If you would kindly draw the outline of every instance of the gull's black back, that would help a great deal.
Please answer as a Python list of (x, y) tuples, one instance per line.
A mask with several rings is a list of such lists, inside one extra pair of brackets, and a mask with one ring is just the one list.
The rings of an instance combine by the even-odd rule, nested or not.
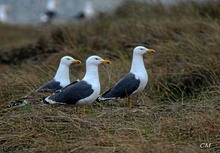
[(122, 98), (126, 97), (130, 95), (136, 90), (138, 89), (140, 82), (140, 80), (136, 79), (134, 74), (133, 73), (129, 73), (125, 76), (110, 89), (104, 93), (101, 97), (104, 98)]
[(78, 82), (74, 82), (60, 90), (56, 92), (49, 97), (49, 99), (54, 101), (69, 104), (74, 104), (80, 100), (90, 96), (94, 91), (92, 88), (92, 86), (85, 81), (80, 81)]
[(56, 81), (54, 79), (50, 81), (42, 86), (38, 89), (37, 88), (37, 92), (44, 92), (50, 90), (55, 90), (53, 91), (59, 90), (63, 87), (61, 85), (60, 87), (60, 82)]

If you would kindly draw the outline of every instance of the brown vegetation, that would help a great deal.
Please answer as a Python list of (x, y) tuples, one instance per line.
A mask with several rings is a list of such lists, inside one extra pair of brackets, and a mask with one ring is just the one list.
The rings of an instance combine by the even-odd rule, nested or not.
[[(208, 3), (204, 5), (200, 5), (193, 3), (183, 3), (179, 5), (170, 7), (164, 7), (160, 5), (151, 6), (138, 3), (130, 2), (119, 8), (114, 16), (102, 16), (95, 20), (82, 22), (75, 24), (69, 23), (65, 25), (26, 27), (0, 25), (0, 66), (1, 70), (0, 77), (0, 102), (1, 106), (0, 113), (0, 152), (130, 152), (206, 152), (220, 152), (220, 146), (220, 52), (220, 23), (218, 11), (215, 6), (219, 5), (219, 2)], [(86, 107), (87, 117), (82, 116), (80, 108), (75, 108), (71, 106), (50, 106), (43, 104), (34, 104), (13, 108), (6, 108), (10, 101), (20, 98), (52, 78), (56, 70), (60, 58), (64, 55), (70, 55), (84, 62), (87, 57), (93, 54), (112, 60), (112, 65), (107, 67), (100, 66), (100, 79), (102, 86), (102, 91), (105, 91), (129, 70), (133, 46), (142, 45), (156, 50), (155, 54), (145, 56), (145, 63), (149, 76), (149, 82), (145, 91), (137, 96), (132, 97), (134, 107), (130, 109), (126, 107), (126, 98), (102, 104), (96, 104)], [(71, 77), (72, 81), (83, 76), (85, 69), (85, 64), (71, 66)], [(211, 143), (211, 148), (200, 148), (200, 143)]]

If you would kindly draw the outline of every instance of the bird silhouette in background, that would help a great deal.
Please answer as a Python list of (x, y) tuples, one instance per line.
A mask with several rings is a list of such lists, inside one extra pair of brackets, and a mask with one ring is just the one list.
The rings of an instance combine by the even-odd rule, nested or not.
[(1, 6), (0, 4), (0, 22), (2, 23), (6, 23), (8, 21), (7, 10), (8, 9), (6, 5), (2, 4)]
[(44, 23), (51, 23), (57, 15), (56, 1), (54, 0), (48, 0), (46, 7), (46, 10), (43, 16), (41, 16), (41, 21)]
[(77, 20), (84, 19), (90, 19), (94, 18), (97, 14), (93, 6), (93, 3), (89, 1), (87, 1), (86, 3), (85, 1), (84, 7), (81, 13), (80, 11), (75, 17), (75, 19), (79, 19)]

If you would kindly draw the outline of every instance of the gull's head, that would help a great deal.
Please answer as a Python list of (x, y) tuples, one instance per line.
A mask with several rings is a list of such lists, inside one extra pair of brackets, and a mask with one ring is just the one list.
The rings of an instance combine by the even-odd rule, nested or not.
[(64, 64), (69, 66), (70, 65), (73, 63), (81, 63), (81, 61), (79, 60), (77, 60), (73, 58), (70, 56), (65, 56), (61, 58), (60, 63)]
[(91, 56), (86, 60), (86, 64), (89, 65), (94, 65), (98, 66), (98, 65), (103, 63), (104, 64), (108, 64), (112, 63), (108, 60), (105, 60), (98, 56), (94, 55), (92, 56)]
[(139, 46), (135, 47), (133, 51), (135, 54), (142, 55), (146, 53), (154, 53), (155, 51), (156, 50), (145, 48), (147, 47), (142, 46)]

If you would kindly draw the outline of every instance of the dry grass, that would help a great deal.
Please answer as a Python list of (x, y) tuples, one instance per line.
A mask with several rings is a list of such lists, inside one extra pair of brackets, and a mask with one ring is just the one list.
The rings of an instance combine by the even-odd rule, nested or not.
[[(199, 5), (192, 3), (183, 4), (167, 8), (160, 5), (156, 6), (149, 6), (137, 3), (129, 2), (119, 9), (114, 16), (102, 16), (96, 20), (83, 22), (78, 24), (68, 24), (60, 26), (16, 27), (1, 25), (1, 35), (6, 36), (1, 41), (0, 54), (1, 73), (0, 78), (0, 97), (1, 101), (0, 120), (0, 152), (134, 152), (151, 152), (155, 153), (168, 152), (193, 152), (197, 153), (204, 152), (220, 152), (220, 73), (219, 69), (220, 47), (220, 31), (218, 11), (215, 6), (220, 4), (208, 3), (204, 5)], [(32, 104), (15, 108), (4, 108), (10, 101), (20, 98), (52, 78), (58, 65), (59, 58), (65, 55), (70, 55), (83, 61), (83, 65), (71, 65), (71, 81), (83, 77), (85, 69), (85, 60), (89, 55), (96, 54), (111, 60), (113, 65), (100, 67), (100, 79), (102, 86), (102, 91), (106, 90), (129, 70), (133, 47), (140, 44), (155, 49), (157, 53), (145, 56), (145, 62), (149, 75), (149, 84), (144, 92), (132, 98), (134, 107), (130, 109), (126, 107), (126, 98), (102, 104), (95, 104), (87, 107), (87, 118), (82, 117), (81, 109), (70, 106), (50, 106), (43, 104)], [(200, 143), (211, 143), (211, 148), (200, 148)]]

